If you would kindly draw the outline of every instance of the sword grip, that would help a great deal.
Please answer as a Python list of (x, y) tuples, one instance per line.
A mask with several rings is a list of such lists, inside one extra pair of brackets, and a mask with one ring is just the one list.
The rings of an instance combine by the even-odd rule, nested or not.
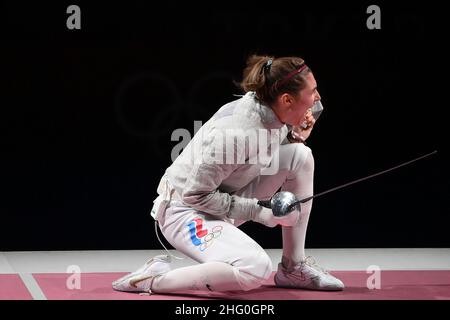
[(258, 200), (257, 204), (264, 207), (271, 209), (271, 200)]

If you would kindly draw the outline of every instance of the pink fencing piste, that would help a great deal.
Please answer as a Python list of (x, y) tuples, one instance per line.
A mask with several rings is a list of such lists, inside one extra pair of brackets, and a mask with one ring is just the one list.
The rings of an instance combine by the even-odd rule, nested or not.
[(32, 297), (22, 280), (18, 274), (0, 274), (0, 300), (31, 300)]
[(189, 292), (174, 294), (166, 294), (142, 295), (134, 293), (115, 292), (111, 286), (112, 282), (125, 274), (123, 273), (81, 273), (80, 278), (80, 288), (69, 289), (66, 283), (71, 274), (54, 274), (50, 273), (33, 275), (47, 298), (62, 300), (70, 299), (83, 300), (133, 300), (138, 299), (169, 300), (226, 299), (249, 300), (413, 300), (418, 299), (423, 300), (450, 299), (450, 270), (428, 270), (416, 271), (381, 271), (381, 289), (368, 289), (367, 284), (368, 278), (372, 275), (362, 271), (337, 271), (331, 273), (341, 279), (346, 285), (345, 290), (340, 292), (329, 292), (279, 288), (275, 287), (273, 280), (274, 272), (268, 281), (260, 288), (247, 292), (220, 293), (198, 292), (194, 296), (193, 292)]

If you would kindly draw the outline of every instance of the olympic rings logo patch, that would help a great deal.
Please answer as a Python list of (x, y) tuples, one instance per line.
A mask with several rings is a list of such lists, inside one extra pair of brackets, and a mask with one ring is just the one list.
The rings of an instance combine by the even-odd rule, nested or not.
[(199, 247), (200, 251), (204, 251), (212, 244), (214, 239), (219, 237), (221, 235), (223, 227), (221, 226), (216, 226), (212, 228), (211, 232), (208, 232), (208, 230), (203, 228), (204, 220), (201, 218), (195, 218), (188, 223), (187, 226), (189, 230), (190, 239), (194, 245)]

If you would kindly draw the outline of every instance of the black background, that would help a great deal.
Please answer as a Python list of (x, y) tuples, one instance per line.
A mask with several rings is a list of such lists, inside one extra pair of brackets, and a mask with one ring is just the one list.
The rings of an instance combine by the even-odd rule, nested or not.
[[(1, 132), (1, 155), (0, 250), (145, 249), (160, 249), (149, 213), (160, 176), (171, 163), (171, 150), (179, 142), (170, 140), (176, 128), (184, 128), (193, 133), (195, 120), (206, 122), (219, 107), (241, 93), (232, 83), (240, 79), (246, 58), (250, 53), (302, 56), (314, 72), (325, 109), (308, 142), (315, 156), (315, 188), (318, 192), (398, 164), (437, 149), (439, 154), (388, 174), (336, 192), (315, 200), (308, 231), (307, 247), (450, 247), (448, 198), (450, 187), (447, 165), (445, 127), (446, 93), (436, 89), (443, 68), (438, 39), (445, 39), (443, 31), (436, 26), (436, 17), (443, 9), (431, 4), (359, 2), (354, 4), (337, 0), (334, 4), (315, 2), (235, 3), (217, 2), (202, 4), (169, 2), (157, 5), (149, 1), (87, 2), (78, 1), (53, 3), (2, 1), (1, 6), (0, 118)], [(265, 248), (281, 248), (281, 230), (248, 223), (241, 227)], [(378, 4), (381, 9), (382, 30), (369, 30), (366, 26), (368, 4)], [(66, 9), (72, 3), (81, 7), (81, 30), (68, 30)]]

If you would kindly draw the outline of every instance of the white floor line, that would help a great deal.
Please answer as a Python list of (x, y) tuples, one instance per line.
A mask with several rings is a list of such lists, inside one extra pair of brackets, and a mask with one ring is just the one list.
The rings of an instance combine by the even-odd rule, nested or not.
[(0, 252), (0, 274), (15, 274), (16, 272), (9, 262), (7, 257), (4, 253)]
[(45, 295), (32, 275), (33, 274), (25, 273), (19, 273), (19, 275), (26, 287), (30, 293), (34, 300), (47, 300), (46, 296)]
[[(135, 270), (151, 257), (161, 254), (166, 254), (165, 250), (121, 250), (111, 251), (105, 250), (103, 251), (52, 251), (0, 252), (0, 273), (66, 273), (68, 266), (78, 266), (82, 273), (93, 272), (129, 272)], [(307, 249), (306, 254), (314, 257), (319, 265), (329, 270), (335, 271), (346, 270), (360, 270), (365, 271), (369, 266), (376, 265), (382, 270), (450, 270), (450, 248), (352, 248), (330, 249)], [(282, 249), (265, 249), (273, 262), (273, 270), (276, 270), (278, 264), (281, 259)], [(172, 267), (177, 268), (197, 264), (187, 256), (185, 260), (173, 260)], [(174, 254), (184, 256), (177, 251), (169, 250)]]

